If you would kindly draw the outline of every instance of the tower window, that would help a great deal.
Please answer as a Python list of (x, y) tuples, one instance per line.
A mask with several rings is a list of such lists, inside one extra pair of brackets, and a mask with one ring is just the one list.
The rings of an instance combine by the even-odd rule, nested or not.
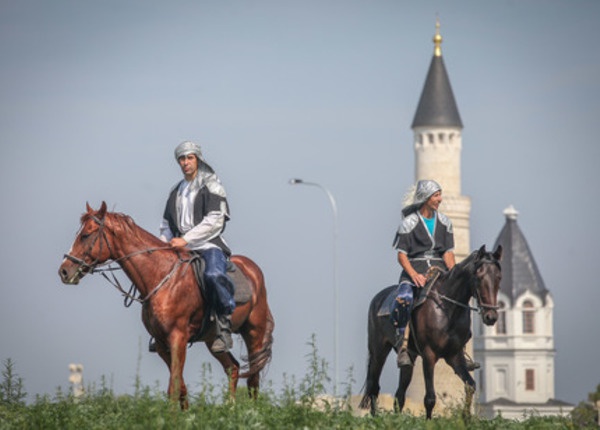
[(528, 391), (534, 391), (535, 389), (535, 373), (534, 369), (525, 369), (525, 390)]
[(435, 143), (434, 142), (434, 134), (432, 133), (430, 133), (426, 136), (428, 136), (428, 142), (431, 144)]
[(523, 334), (535, 334), (535, 312), (533, 303), (530, 301), (525, 301), (523, 304)]
[(501, 335), (507, 334), (506, 333), (506, 315), (505, 306), (504, 302), (500, 301), (498, 304), (499, 309), (498, 310), (498, 319), (495, 326), (496, 330), (496, 334)]

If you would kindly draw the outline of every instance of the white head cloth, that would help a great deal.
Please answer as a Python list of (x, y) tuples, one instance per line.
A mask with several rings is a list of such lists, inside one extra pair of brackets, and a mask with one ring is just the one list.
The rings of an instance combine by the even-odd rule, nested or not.
[(441, 190), (441, 186), (437, 182), (433, 180), (419, 180), (416, 185), (414, 189), (414, 194), (412, 197), (412, 202), (410, 202), (403, 208), (402, 213), (405, 217), (419, 209), (432, 195)]
[(226, 197), (226, 194), (224, 188), (214, 170), (206, 161), (203, 157), (200, 145), (194, 142), (188, 141), (184, 141), (177, 146), (174, 152), (176, 160), (183, 156), (190, 154), (194, 154), (198, 160), (198, 170), (203, 182), (207, 187), (211, 193)]

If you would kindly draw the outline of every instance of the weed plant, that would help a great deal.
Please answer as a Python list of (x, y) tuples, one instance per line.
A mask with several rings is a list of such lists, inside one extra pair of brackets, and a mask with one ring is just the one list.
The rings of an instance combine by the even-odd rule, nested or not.
[[(84, 395), (77, 398), (59, 388), (54, 396), (37, 396), (31, 404), (26, 404), (23, 382), (16, 373), (14, 363), (9, 359), (4, 362), (3, 380), (0, 384), (0, 430), (24, 429), (65, 430), (100, 429), (216, 429), (395, 429), (399, 428), (432, 430), (463, 429), (577, 429), (581, 428), (598, 429), (597, 425), (590, 423), (583, 427), (569, 418), (532, 416), (518, 422), (498, 417), (492, 420), (477, 418), (463, 419), (459, 407), (449, 416), (428, 420), (420, 416), (383, 412), (374, 417), (369, 415), (360, 417), (338, 400), (324, 396), (327, 384), (330, 380), (327, 374), (327, 363), (318, 356), (314, 335), (308, 344), (312, 350), (307, 356), (308, 369), (298, 384), (293, 376), (284, 375), (284, 387), (278, 395), (270, 386), (262, 388), (256, 400), (251, 399), (246, 389), (241, 386), (235, 398), (230, 398), (226, 385), (218, 388), (210, 381), (214, 379), (210, 364), (203, 364), (199, 390), (189, 395), (189, 410), (181, 411), (178, 404), (170, 401), (158, 387), (152, 388), (145, 386), (136, 377), (133, 395), (116, 395), (103, 377), (99, 386), (88, 386)], [(353, 382), (350, 370), (346, 387), (346, 398), (351, 392)]]

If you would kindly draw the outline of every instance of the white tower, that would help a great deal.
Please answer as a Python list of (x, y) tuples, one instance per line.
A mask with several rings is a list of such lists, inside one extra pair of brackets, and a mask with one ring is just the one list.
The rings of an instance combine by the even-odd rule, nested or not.
[(494, 246), (503, 245), (502, 279), (498, 296), (499, 308), (499, 319), (493, 327), (484, 326), (478, 316), (474, 322), (474, 352), (476, 360), (483, 364), (476, 376), (481, 404), (481, 415), (492, 417), (500, 413), (505, 418), (523, 418), (525, 413), (533, 410), (542, 415), (566, 414), (573, 409), (572, 405), (554, 399), (554, 361), (553, 312), (554, 304), (550, 292), (546, 289), (528, 245), (516, 221), (518, 212), (511, 206), (504, 211), (506, 222)]
[[(440, 211), (446, 214), (452, 221), (454, 227), (455, 251), (457, 263), (470, 254), (470, 198), (461, 195), (461, 172), (462, 130), (463, 126), (443, 60), (441, 49), (442, 38), (439, 31), (440, 25), (437, 21), (434, 39), (434, 52), (412, 125), (414, 136), (415, 164), (415, 180), (432, 179), (442, 186), (443, 201)], [(442, 412), (448, 408), (460, 404), (464, 399), (464, 385), (447, 364), (442, 360), (436, 364), (434, 378), (437, 397), (436, 412)], [(414, 375), (407, 393), (407, 408), (417, 413), (422, 411), (425, 391), (421, 359), (415, 363)], [(467, 352), (471, 355), (472, 348), (470, 342), (467, 346)]]
[(458, 261), (467, 257), (470, 252), (469, 220), (471, 205), (470, 198), (461, 195), (461, 179), (462, 123), (444, 63), (441, 50), (442, 38), (439, 31), (439, 22), (437, 22), (434, 43), (434, 53), (415, 115), (412, 125), (414, 136), (415, 164), (415, 180), (433, 179), (441, 185), (443, 192), (443, 203), (440, 210), (450, 217), (454, 225), (455, 245), (455, 253)]

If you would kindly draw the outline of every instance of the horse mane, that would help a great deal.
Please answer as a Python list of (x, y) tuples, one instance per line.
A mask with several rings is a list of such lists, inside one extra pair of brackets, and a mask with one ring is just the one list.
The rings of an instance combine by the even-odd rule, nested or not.
[(138, 225), (136, 224), (131, 216), (122, 213), (114, 212), (106, 212), (106, 218), (110, 217), (111, 223), (122, 230), (127, 232), (131, 236), (144, 241), (150, 241), (159, 245), (165, 245), (159, 238)]

